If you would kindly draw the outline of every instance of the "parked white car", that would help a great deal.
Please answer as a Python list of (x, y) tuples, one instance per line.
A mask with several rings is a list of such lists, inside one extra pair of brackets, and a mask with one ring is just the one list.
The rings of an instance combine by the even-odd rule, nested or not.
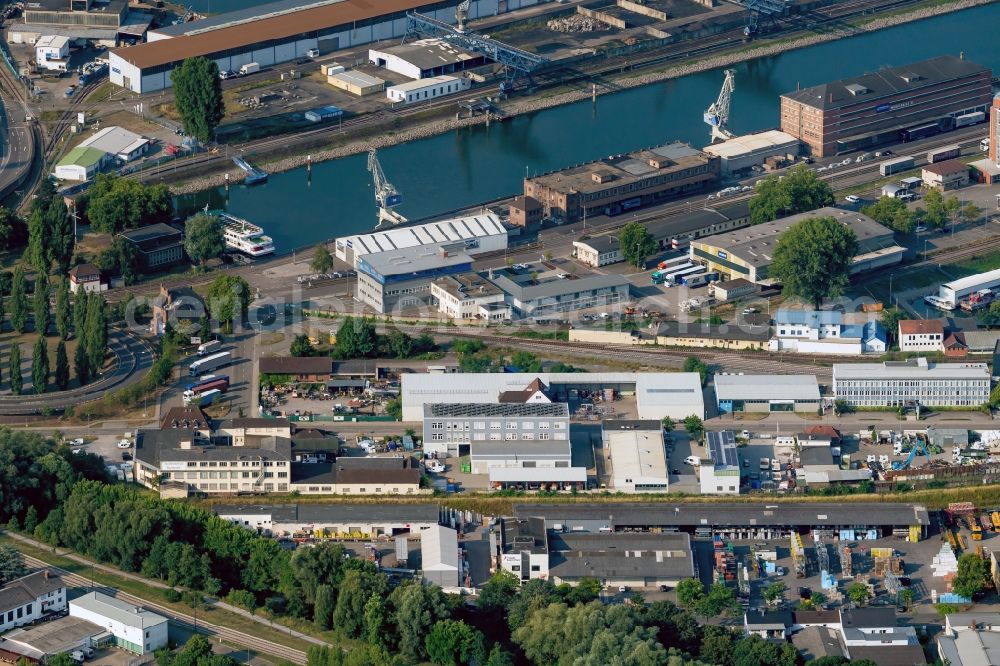
[(848, 195), (845, 197), (845, 201), (849, 203), (853, 203), (855, 204), (860, 202), (861, 200), (859, 196), (851, 194), (853, 195)]
[(118, 448), (125, 449), (127, 449), (131, 447), (131, 442), (127, 439), (121, 439), (118, 443)]
[(425, 467), (428, 472), (437, 473), (443, 473), (447, 467), (444, 464), (437, 460), (429, 460), (425, 462)]
[(72, 440), (71, 439), (70, 445), (74, 447), (82, 446), (86, 443), (84, 439), (82, 438), (76, 438)]

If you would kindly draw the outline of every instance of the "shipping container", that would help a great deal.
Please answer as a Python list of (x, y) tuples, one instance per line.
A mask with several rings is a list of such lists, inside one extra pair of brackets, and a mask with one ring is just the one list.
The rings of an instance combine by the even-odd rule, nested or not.
[(941, 132), (940, 125), (936, 122), (902, 130), (898, 133), (901, 141), (906, 142), (913, 141), (935, 136)]
[(986, 112), (979, 111), (958, 116), (955, 119), (955, 125), (956, 129), (981, 123), (986, 120)]
[(913, 156), (903, 156), (884, 161), (879, 166), (879, 171), (882, 176), (886, 176), (911, 169), (914, 167), (915, 160)]
[(951, 145), (932, 150), (928, 152), (926, 158), (928, 163), (935, 163), (959, 157), (961, 154), (961, 147), (958, 145)]

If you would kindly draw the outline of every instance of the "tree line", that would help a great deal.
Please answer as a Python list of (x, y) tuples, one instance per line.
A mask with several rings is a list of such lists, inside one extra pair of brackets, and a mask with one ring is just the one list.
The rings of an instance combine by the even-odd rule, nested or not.
[[(54, 546), (62, 546), (130, 572), (137, 572), (187, 590), (221, 595), (250, 611), (297, 618), (355, 641), (350, 652), (315, 645), (308, 653), (309, 666), (375, 666), (429, 662), (443, 666), (476, 663), (486, 666), (511, 666), (515, 663), (568, 666), (646, 665), (796, 666), (802, 662), (793, 645), (768, 643), (757, 637), (745, 638), (726, 627), (700, 624), (697, 619), (740, 614), (731, 589), (717, 583), (706, 592), (697, 580), (683, 581), (677, 592), (681, 606), (663, 600), (647, 606), (638, 599), (610, 606), (600, 602), (601, 583), (587, 578), (574, 587), (534, 579), (522, 585), (513, 574), (500, 570), (482, 588), (476, 608), (430, 584), (392, 581), (365, 558), (349, 557), (342, 544), (327, 542), (289, 552), (274, 541), (189, 504), (168, 501), (124, 485), (106, 483), (102, 458), (89, 454), (74, 455), (68, 448), (34, 433), (0, 428), (0, 521)], [(210, 656), (205, 647), (194, 639), (179, 654), (157, 653), (160, 666), (231, 666)], [(827, 658), (811, 662), (820, 666), (847, 664), (848, 660)], [(0, 572), (10, 572), (9, 559), (0, 550)]]

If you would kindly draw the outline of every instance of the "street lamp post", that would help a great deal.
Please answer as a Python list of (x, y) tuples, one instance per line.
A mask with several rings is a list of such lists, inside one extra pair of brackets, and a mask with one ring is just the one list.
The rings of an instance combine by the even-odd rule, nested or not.
[(890, 308), (892, 305), (892, 284), (894, 273), (890, 273), (889, 280), (889, 302)]

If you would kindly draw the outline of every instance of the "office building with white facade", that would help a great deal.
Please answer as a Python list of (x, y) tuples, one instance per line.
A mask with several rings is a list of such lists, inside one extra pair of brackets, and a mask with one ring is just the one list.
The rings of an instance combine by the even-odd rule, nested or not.
[(548, 533), (545, 518), (528, 517), (523, 519), (509, 518), (500, 519), (499, 540), (496, 554), (498, 567), (515, 574), (521, 582), (536, 579), (547, 579), (549, 574)]
[(13, 580), (0, 589), (0, 632), (5, 632), (10, 629), (33, 623), (45, 615), (66, 609), (67, 599), (65, 584), (60, 576), (51, 573), (46, 569)]
[(543, 442), (547, 441), (568, 442), (570, 417), (567, 403), (550, 403), (436, 403), (424, 405), (423, 428), (425, 452), (451, 456), (468, 455), (470, 446), (474, 448), (477, 442), (504, 442), (513, 447), (518, 442)]
[(843, 324), (843, 315), (838, 311), (827, 311), (782, 309), (775, 315), (774, 336), (769, 345), (770, 351), (779, 351), (786, 350), (801, 353), (816, 353), (846, 355), (859, 355), (867, 353), (882, 353), (886, 351), (887, 339), (884, 329), (879, 321), (872, 320), (859, 324)]
[(141, 655), (148, 654), (167, 646), (168, 640), (168, 619), (153, 612), (99, 592), (90, 592), (69, 602), (70, 616), (81, 618), (107, 630), (114, 638), (114, 644), (119, 648)]
[(989, 401), (991, 376), (986, 363), (933, 363), (922, 357), (905, 361), (890, 361), (882, 363), (833, 364), (834, 391), (836, 398), (855, 406), (868, 407), (928, 406), (977, 408)]

